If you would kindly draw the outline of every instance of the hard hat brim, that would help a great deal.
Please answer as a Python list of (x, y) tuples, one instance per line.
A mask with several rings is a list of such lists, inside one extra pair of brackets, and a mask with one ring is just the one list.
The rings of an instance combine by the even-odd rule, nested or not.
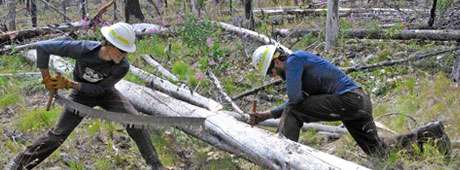
[(109, 35), (109, 27), (107, 26), (105, 26), (100, 29), (102, 30), (100, 30), (104, 38), (117, 48), (126, 52), (131, 53), (135, 52), (136, 50), (136, 46), (137, 45), (133, 44), (130, 46), (126, 46), (119, 43), (115, 40)]

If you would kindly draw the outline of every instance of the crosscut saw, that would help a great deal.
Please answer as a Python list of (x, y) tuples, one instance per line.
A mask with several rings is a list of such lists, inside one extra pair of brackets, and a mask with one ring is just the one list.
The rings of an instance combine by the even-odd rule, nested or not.
[(68, 109), (72, 109), (74, 113), (80, 116), (85, 117), (97, 118), (109, 121), (120, 123), (128, 127), (142, 129), (163, 129), (169, 127), (174, 127), (191, 129), (199, 131), (203, 130), (203, 125), (206, 118), (198, 117), (161, 117), (146, 115), (136, 115), (124, 113), (114, 112), (102, 110), (94, 109), (88, 106), (72, 101), (61, 95), (55, 94), (56, 102), (62, 105)]

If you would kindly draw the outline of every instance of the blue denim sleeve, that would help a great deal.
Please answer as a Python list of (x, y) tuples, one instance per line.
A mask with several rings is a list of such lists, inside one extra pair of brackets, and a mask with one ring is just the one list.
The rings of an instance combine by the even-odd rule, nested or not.
[(286, 70), (286, 87), (288, 98), (288, 105), (293, 106), (301, 103), (304, 99), (302, 91), (302, 76), (304, 67), (303, 64), (302, 60), (294, 56), (289, 58), (288, 59), (285, 66)]
[(48, 68), (49, 61), (50, 55), (58, 55), (64, 57), (78, 58), (86, 50), (84, 42), (80, 41), (68, 40), (50, 40), (48, 41), (43, 41), (38, 43), (36, 48), (37, 52), (37, 67), (40, 68)]

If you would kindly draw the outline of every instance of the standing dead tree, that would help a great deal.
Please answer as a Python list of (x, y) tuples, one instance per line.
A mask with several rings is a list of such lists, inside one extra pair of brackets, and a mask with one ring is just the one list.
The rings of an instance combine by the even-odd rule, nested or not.
[(326, 50), (329, 50), (335, 47), (338, 35), (339, 28), (338, 21), (339, 17), (338, 16), (338, 0), (328, 0), (328, 4), (327, 5), (328, 9), (327, 11), (326, 30), (326, 38), (325, 36), (326, 44)]
[(86, 9), (87, 1), (85, 0), (80, 0), (79, 7), (80, 7), (81, 19), (87, 19), (87, 14)]
[(12, 31), (16, 30), (16, 0), (8, 0), (7, 3), (8, 12), (7, 19), (8, 30)]
[(248, 29), (253, 30), (255, 29), (255, 23), (253, 11), (252, 8), (253, 10), (252, 0), (242, 0), (244, 1), (244, 5), (245, 17), (248, 24), (247, 27)]
[[(48, 2), (44, 0), (39, 0), (41, 1), (49, 7), (55, 11), (63, 17), (64, 17), (64, 20), (71, 21), (72, 19), (66, 16), (65, 12), (61, 12), (58, 8)], [(65, 1), (61, 2), (64, 3), (64, 2)]]
[[(145, 18), (141, 10), (139, 0), (125, 0), (124, 14), (125, 16), (125, 22), (130, 23), (142, 22), (146, 19)], [(131, 16), (132, 16), (137, 20), (131, 20)]]
[(27, 8), (30, 14), (31, 18), (32, 27), (37, 27), (37, 10), (36, 1), (34, 0), (28, 0), (27, 3)]

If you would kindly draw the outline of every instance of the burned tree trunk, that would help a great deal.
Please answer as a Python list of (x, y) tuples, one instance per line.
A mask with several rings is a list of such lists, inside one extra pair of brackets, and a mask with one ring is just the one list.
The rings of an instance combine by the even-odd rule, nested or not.
[(436, 12), (437, 0), (433, 0), (432, 9), (431, 7), (430, 13), (430, 17), (428, 23), (428, 27), (431, 28), (432, 28), (436, 17)]
[(87, 1), (85, 0), (80, 0), (80, 4), (79, 4), (81, 16), (81, 19), (87, 19), (86, 5)]
[(335, 47), (337, 39), (339, 29), (338, 22), (339, 17), (338, 16), (338, 0), (328, 0), (328, 5), (327, 3), (328, 8), (327, 12), (326, 31), (326, 39), (325, 37), (326, 43), (326, 50), (329, 50)]
[[(140, 7), (140, 5), (139, 0), (125, 0), (124, 14), (125, 16), (125, 22), (130, 23), (143, 22), (145, 18)], [(132, 20), (131, 17), (131, 16), (135, 18), (137, 20)]]
[(8, 13), (7, 18), (8, 30), (12, 31), (16, 30), (16, 0), (8, 0), (7, 3)]
[(34, 0), (29, 0), (29, 10), (31, 17), (32, 28), (33, 26), (34, 28), (37, 27), (37, 10), (36, 1)]
[(247, 28), (251, 30), (254, 30), (255, 28), (255, 24), (253, 11), (252, 0), (244, 0), (245, 17), (248, 24)]

